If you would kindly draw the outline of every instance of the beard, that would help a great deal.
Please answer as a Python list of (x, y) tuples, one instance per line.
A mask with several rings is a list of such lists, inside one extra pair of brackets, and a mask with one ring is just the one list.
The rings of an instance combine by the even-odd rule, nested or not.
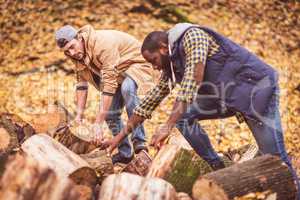
[(81, 61), (83, 59), (84, 55), (82, 52), (80, 52), (76, 54), (73, 56), (73, 60), (74, 59), (78, 61)]
[(168, 55), (161, 55), (161, 61), (162, 67), (161, 65), (162, 70), (168, 72), (166, 71), (170, 71), (171, 67), (171, 64), (170, 59)]

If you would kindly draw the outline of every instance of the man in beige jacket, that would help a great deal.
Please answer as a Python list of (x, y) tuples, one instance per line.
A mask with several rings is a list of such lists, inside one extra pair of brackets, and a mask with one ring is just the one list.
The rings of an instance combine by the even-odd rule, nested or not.
[[(151, 65), (145, 61), (140, 52), (141, 43), (131, 35), (123, 32), (112, 30), (94, 30), (92, 26), (87, 25), (77, 30), (71, 26), (67, 25), (56, 31), (56, 40), (57, 44), (64, 52), (67, 57), (71, 58), (75, 65), (75, 69), (77, 77), (76, 95), (77, 97), (77, 112), (76, 121), (81, 121), (83, 117), (88, 91), (88, 83), (92, 84), (96, 89), (102, 92), (101, 100), (99, 110), (93, 127), (95, 132), (94, 143), (100, 144), (102, 140), (102, 126), (105, 121), (114, 135), (120, 132), (123, 126), (120, 116), (125, 105), (128, 117), (132, 115), (134, 109), (139, 103), (138, 90), (144, 92), (154, 84), (154, 72)], [(119, 162), (124, 163), (130, 162), (133, 157), (133, 153), (131, 145), (128, 138), (125, 138), (119, 146), (119, 152), (112, 157), (113, 163)], [(134, 130), (131, 138), (135, 153), (147, 148), (145, 144), (145, 132), (142, 125)]]

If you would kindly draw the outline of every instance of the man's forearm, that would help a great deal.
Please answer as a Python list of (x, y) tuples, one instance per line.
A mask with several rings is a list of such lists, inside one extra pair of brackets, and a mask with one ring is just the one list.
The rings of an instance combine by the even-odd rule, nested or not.
[(125, 126), (126, 132), (126, 134), (128, 134), (133, 131), (136, 127), (144, 122), (145, 118), (141, 116), (134, 114), (133, 114), (128, 121), (126, 127)]
[(177, 121), (181, 117), (184, 112), (185, 114), (185, 112), (187, 108), (187, 103), (182, 101), (175, 101), (172, 111), (171, 116), (170, 114), (168, 121), (167, 119), (167, 124), (170, 129), (172, 129), (175, 125)]
[[(189, 75), (187, 74), (184, 75), (184, 78), (181, 84), (183, 93), (181, 92), (179, 96), (182, 97), (178, 99), (184, 99), (182, 100), (176, 100), (173, 107), (172, 112), (168, 120), (166, 126), (167, 124), (170, 128), (170, 129), (174, 127), (178, 119), (180, 119), (181, 115), (186, 112), (189, 101), (190, 103), (194, 100), (186, 97), (191, 97), (190, 93), (191, 87), (194, 94), (198, 91), (198, 85), (199, 87), (203, 79), (204, 73), (204, 65), (200, 62), (199, 62), (194, 65), (194, 81), (197, 84), (194, 84), (189, 85), (190, 83), (191, 83)], [(192, 67), (193, 65), (191, 65), (187, 67)], [(186, 87), (187, 84), (190, 87)]]
[(126, 135), (130, 134), (136, 127), (144, 122), (145, 118), (141, 116), (134, 114), (129, 118), (129, 119), (126, 125), (121, 131), (119, 135), (123, 136), (122, 137), (122, 138), (126, 137)]
[(83, 114), (86, 104), (87, 99), (88, 91), (87, 89), (83, 90), (76, 90), (76, 96), (77, 110), (77, 114), (82, 115), (83, 115)]
[(100, 104), (99, 108), (99, 112), (97, 113), (96, 120), (95, 122), (98, 123), (103, 123), (105, 120), (107, 115), (110, 110), (111, 104), (112, 104), (113, 96), (109, 95), (102, 95)]

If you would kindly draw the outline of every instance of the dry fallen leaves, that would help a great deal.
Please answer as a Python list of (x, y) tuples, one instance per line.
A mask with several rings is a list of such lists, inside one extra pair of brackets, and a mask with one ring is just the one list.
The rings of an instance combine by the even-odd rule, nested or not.
[[(0, 111), (16, 113), (25, 119), (30, 119), (30, 115), (37, 114), (47, 111), (47, 106), (56, 100), (63, 102), (68, 109), (75, 112), (74, 97), (74, 77), (61, 70), (42, 69), (43, 67), (65, 57), (56, 47), (54, 40), (54, 30), (65, 24), (71, 24), (78, 28), (88, 23), (99, 29), (115, 29), (129, 32), (141, 40), (149, 31), (166, 29), (172, 26), (166, 19), (174, 19), (174, 16), (164, 15), (165, 8), (175, 5), (180, 8), (179, 12), (184, 14), (193, 22), (213, 28), (248, 48), (278, 70), (280, 75), (281, 99), (281, 111), (283, 128), (285, 133), (285, 142), (290, 155), (294, 158), (294, 163), (300, 171), (299, 159), (300, 155), (300, 127), (299, 123), (300, 93), (294, 89), (299, 85), (300, 69), (297, 65), (300, 63), (300, 14), (300, 3), (295, 1), (288, 1), (276, 0), (276, 2), (263, 0), (229, 0), (201, 1), (189, 0), (163, 1), (159, 7), (155, 7), (154, 1), (133, 0), (129, 1), (94, 1), (90, 0), (82, 1), (69, 0), (65, 1), (60, 0), (48, 1), (36, 0), (38, 1), (5, 1), (1, 3), (0, 25), (1, 29), (0, 38)], [(200, 122), (208, 134), (217, 150), (222, 151), (239, 147), (254, 140), (245, 124), (239, 125), (234, 118), (222, 120), (209, 120)], [(165, 121), (172, 105), (176, 92), (173, 92), (170, 98), (166, 99), (153, 115), (153, 118), (145, 123), (148, 139), (155, 130), (155, 126)], [(95, 116), (100, 96), (96, 90), (90, 87), (86, 116), (89, 121), (93, 121)], [(67, 69), (72, 69), (72, 63), (66, 62), (62, 65)], [(13, 75), (14, 72), (27, 72), (17, 76)], [(126, 119), (125, 113), (122, 118)]]

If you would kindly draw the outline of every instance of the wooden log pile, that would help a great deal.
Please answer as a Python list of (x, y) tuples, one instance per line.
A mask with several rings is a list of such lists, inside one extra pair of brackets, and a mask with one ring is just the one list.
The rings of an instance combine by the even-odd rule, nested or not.
[[(173, 135), (168, 141), (154, 156), (145, 151), (141, 151), (133, 160), (119, 171), (113, 166), (110, 155), (90, 143), (93, 134), (89, 123), (77, 124), (72, 124), (69, 112), (62, 105), (58, 104), (52, 108), (51, 114), (38, 115), (39, 119), (32, 120), (30, 124), (11, 114), (0, 114), (0, 200), (13, 199), (71, 199), (90, 200), (94, 199), (109, 200), (153, 200), (229, 200), (237, 198), (242, 199), (244, 195), (260, 192), (268, 192), (280, 200), (294, 200), (296, 196), (296, 187), (291, 174), (286, 165), (277, 157), (269, 155), (260, 156), (257, 145), (249, 145), (227, 152), (222, 152), (221, 157), (227, 167), (214, 172), (207, 162), (197, 155), (181, 135)], [(47, 125), (52, 120), (53, 124)], [(55, 120), (56, 116), (60, 120)]]

